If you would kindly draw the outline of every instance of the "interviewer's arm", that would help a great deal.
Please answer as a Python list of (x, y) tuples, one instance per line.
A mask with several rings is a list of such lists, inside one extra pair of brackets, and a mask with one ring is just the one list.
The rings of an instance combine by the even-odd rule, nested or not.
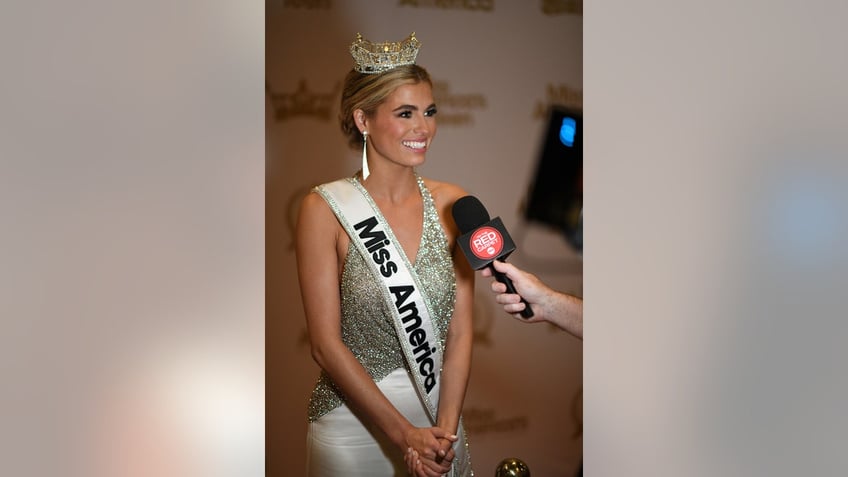
[[(509, 263), (496, 261), (492, 263), (496, 270), (507, 275), (513, 283), (518, 294), (506, 293), (506, 286), (498, 281), (493, 281), (491, 287), (493, 292), (497, 294), (496, 301), (504, 307), (504, 311), (511, 314), (520, 321), (530, 323), (546, 321), (581, 339), (583, 334), (583, 299), (556, 291), (546, 285), (534, 275), (520, 269)], [(534, 316), (528, 319), (522, 318), (519, 314), (526, 306), (520, 301), (522, 297), (529, 303), (534, 312)], [(487, 268), (481, 272), (483, 276), (491, 277), (491, 271)]]

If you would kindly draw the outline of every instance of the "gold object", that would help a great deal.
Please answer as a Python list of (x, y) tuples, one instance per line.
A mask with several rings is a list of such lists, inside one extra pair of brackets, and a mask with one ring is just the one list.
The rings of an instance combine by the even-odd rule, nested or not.
[(530, 477), (530, 471), (528, 466), (522, 461), (516, 458), (508, 458), (501, 461), (496, 468), (495, 477)]
[(350, 52), (356, 63), (354, 69), (361, 73), (369, 74), (380, 73), (404, 65), (414, 64), (421, 44), (413, 32), (404, 40), (400, 42), (390, 42), (374, 43), (363, 38), (361, 34), (357, 32), (357, 37), (350, 46)]

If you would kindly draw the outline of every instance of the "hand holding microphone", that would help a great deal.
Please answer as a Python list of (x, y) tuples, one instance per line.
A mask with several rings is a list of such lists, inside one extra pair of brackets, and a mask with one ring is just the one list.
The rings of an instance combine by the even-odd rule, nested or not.
[[(496, 270), (492, 264), (496, 260), (504, 261), (515, 250), (515, 246), (500, 218), (490, 219), (489, 213), (477, 198), (469, 195), (458, 199), (452, 207), (452, 214), (461, 234), (457, 239), (465, 256), (474, 270), (479, 270), (488, 267), (497, 280), (505, 285), (509, 293), (518, 294), (511, 280), (503, 273)], [(534, 315), (529, 303), (522, 298), (525, 308), (519, 314), (525, 318), (530, 318)]]

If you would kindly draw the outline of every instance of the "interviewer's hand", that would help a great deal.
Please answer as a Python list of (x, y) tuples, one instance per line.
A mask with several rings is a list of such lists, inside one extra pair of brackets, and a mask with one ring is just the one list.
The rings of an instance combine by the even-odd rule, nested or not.
[[(497, 271), (506, 275), (513, 283), (514, 287), (518, 294), (508, 293), (504, 284), (494, 280), (491, 285), (491, 289), (497, 295), (495, 299), (497, 303), (503, 305), (503, 309), (521, 322), (528, 323), (547, 321), (582, 340), (583, 324), (583, 303), (582, 298), (555, 291), (546, 285), (534, 275), (519, 269), (511, 264), (494, 260), (493, 265)], [(534, 316), (530, 318), (524, 318), (519, 314), (525, 307), (522, 298), (531, 306), (534, 312)], [(488, 267), (481, 271), (482, 276), (492, 277), (492, 271)]]
[[(545, 285), (534, 275), (519, 269), (510, 263), (494, 261), (493, 265), (497, 271), (505, 274), (513, 283), (517, 294), (507, 293), (506, 285), (496, 280), (491, 283), (491, 290), (498, 295), (495, 298), (496, 302), (502, 305), (505, 311), (521, 321), (530, 323), (544, 321), (546, 317), (546, 299), (554, 291)], [(522, 318), (519, 313), (527, 306), (521, 301), (522, 297), (534, 309), (534, 316), (530, 318)], [(492, 277), (492, 270), (487, 267), (482, 270), (481, 274), (486, 277)]]

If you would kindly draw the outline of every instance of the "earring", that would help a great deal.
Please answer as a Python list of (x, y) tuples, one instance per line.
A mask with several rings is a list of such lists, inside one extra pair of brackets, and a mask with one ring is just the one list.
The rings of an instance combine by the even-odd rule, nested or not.
[(362, 164), (362, 179), (365, 180), (371, 174), (368, 167), (367, 156), (367, 138), (368, 134), (366, 130), (363, 134), (363, 141)]

